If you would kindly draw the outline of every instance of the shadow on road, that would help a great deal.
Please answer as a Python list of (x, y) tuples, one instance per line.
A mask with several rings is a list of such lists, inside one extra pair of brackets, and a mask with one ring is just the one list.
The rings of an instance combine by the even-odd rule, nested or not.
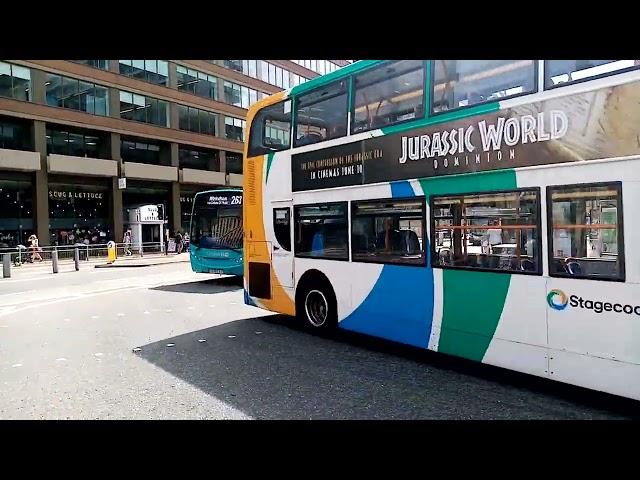
[(488, 366), (343, 332), (324, 338), (313, 335), (297, 327), (294, 320), (280, 315), (235, 321), (145, 345), (137, 355), (254, 418), (270, 419), (549, 419), (640, 418), (638, 403)]
[(184, 293), (194, 293), (207, 294), (238, 290), (243, 288), (242, 277), (225, 277), (192, 282), (166, 285), (155, 287), (152, 290), (166, 291)]

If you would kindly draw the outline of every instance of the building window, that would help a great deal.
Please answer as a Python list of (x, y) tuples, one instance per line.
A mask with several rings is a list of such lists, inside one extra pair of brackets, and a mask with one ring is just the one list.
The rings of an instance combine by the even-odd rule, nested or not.
[(239, 72), (243, 72), (243, 69), (242, 60), (224, 60), (223, 62), (225, 67)]
[(536, 62), (532, 60), (437, 60), (432, 63), (434, 74), (432, 97), (432, 111), (435, 113), (497, 100), (533, 92), (536, 90)]
[(119, 70), (120, 74), (152, 83), (166, 86), (168, 81), (168, 62), (164, 60), (119, 60)]
[(29, 122), (24, 122), (17, 119), (7, 118), (0, 118), (0, 148), (4, 149), (21, 150), (33, 150), (31, 136), (31, 126)]
[(28, 237), (34, 233), (33, 187), (31, 182), (27, 181), (13, 181), (0, 179), (0, 249), (7, 248), (14, 248), (21, 244), (28, 245)]
[(541, 273), (541, 264), (539, 226), (539, 193), (537, 189), (529, 189), (507, 192), (496, 192), (473, 195), (462, 195), (439, 197), (433, 197), (431, 210), (432, 220), (432, 267), (460, 268), (490, 270), (511, 273)]
[(102, 86), (76, 79), (47, 73), (45, 79), (46, 101), (49, 106), (65, 108), (102, 116), (108, 116), (108, 88)]
[(73, 62), (77, 63), (104, 70), (108, 70), (109, 68), (109, 60), (73, 60)]
[(344, 79), (299, 97), (297, 101), (296, 114), (296, 129), (295, 146), (301, 146), (341, 137), (347, 135), (347, 114), (348, 80)]
[(60, 184), (50, 183), (49, 188), (49, 204), (50, 242), (55, 245), (94, 244), (104, 244), (113, 239), (109, 226), (110, 220), (110, 196), (109, 189), (105, 186)]
[(225, 81), (224, 84), (224, 102), (230, 104), (243, 108), (248, 109), (250, 105), (257, 101), (258, 92), (255, 90), (248, 87), (239, 85), (231, 82)]
[(294, 227), (295, 245), (295, 255), (299, 257), (309, 257), (336, 260), (349, 260), (348, 245), (347, 202), (329, 204), (302, 206), (295, 206), (294, 213), (295, 223)]
[(263, 155), (270, 152), (282, 150), (289, 148), (290, 142), (291, 116), (291, 100), (287, 100), (262, 109), (257, 112), (253, 120), (250, 130), (249, 156)]
[(124, 162), (130, 162), (156, 165), (171, 164), (167, 154), (162, 155), (163, 145), (149, 141), (145, 139), (141, 139), (129, 137), (122, 137), (121, 142), (121, 157)]
[(67, 155), (81, 157), (102, 158), (106, 159), (110, 157), (107, 138), (104, 133), (88, 131), (59, 126), (47, 126), (46, 132), (47, 144), (47, 154), (54, 154)]
[(220, 163), (218, 151), (212, 150), (196, 149), (195, 147), (187, 146), (179, 146), (179, 164), (180, 168), (186, 168), (213, 171), (220, 171)]
[(569, 84), (631, 70), (638, 68), (640, 65), (640, 61), (636, 60), (545, 60), (545, 89), (551, 88), (557, 85)]
[(354, 92), (355, 100), (352, 133), (356, 133), (373, 129), (380, 128), (423, 117), (424, 113), (424, 65), (422, 61), (410, 60), (405, 60), (387, 64), (355, 76), (354, 81)]
[(178, 90), (185, 91), (204, 98), (217, 99), (217, 78), (213, 76), (188, 68), (177, 65), (177, 86)]
[(548, 187), (550, 245), (549, 273), (554, 276), (625, 281), (624, 260), (624, 250), (622, 224), (622, 188), (620, 182), (588, 185)]
[(352, 261), (418, 265), (425, 265), (425, 254), (423, 242), (425, 228), (423, 220), (425, 216), (425, 200), (416, 198), (405, 200), (389, 200), (352, 202)]
[(168, 105), (166, 101), (160, 100), (152, 97), (148, 97), (124, 91), (120, 91), (120, 118), (157, 125), (166, 127), (169, 125), (168, 118)]
[(240, 119), (232, 117), (225, 116), (225, 137), (234, 140), (240, 141), (244, 141), (245, 120)]
[(217, 114), (210, 112), (183, 105), (179, 105), (179, 129), (207, 135), (216, 136), (216, 130)]
[(27, 68), (3, 62), (0, 62), (0, 96), (11, 98), (16, 100), (31, 101), (30, 76), (30, 70)]
[(226, 167), (225, 169), (227, 174), (243, 174), (242, 156), (241, 154), (229, 152), (226, 152)]

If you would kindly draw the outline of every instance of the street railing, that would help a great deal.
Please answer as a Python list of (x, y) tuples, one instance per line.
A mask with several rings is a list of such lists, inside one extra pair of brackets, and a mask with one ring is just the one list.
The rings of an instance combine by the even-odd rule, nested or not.
[[(63, 245), (39, 247), (37, 251), (27, 247), (0, 248), (0, 258), (3, 258), (5, 254), (9, 254), (12, 265), (19, 265), (27, 263), (39, 263), (52, 262), (53, 252), (57, 252), (58, 261), (74, 261), (76, 248), (78, 250), (80, 261), (102, 260), (108, 256), (108, 244), (74, 244), (72, 245)], [(145, 242), (141, 244), (132, 244), (116, 243), (116, 250), (118, 259), (133, 258), (138, 258), (148, 255), (160, 255), (165, 253), (165, 246), (163, 242)]]

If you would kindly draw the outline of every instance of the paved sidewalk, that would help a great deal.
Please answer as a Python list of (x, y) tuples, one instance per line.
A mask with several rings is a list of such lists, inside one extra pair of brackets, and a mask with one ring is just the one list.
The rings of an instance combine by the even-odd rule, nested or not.
[(167, 255), (159, 255), (139, 257), (118, 257), (114, 263), (109, 263), (101, 259), (101, 262), (94, 265), (95, 268), (117, 268), (140, 267), (144, 267), (184, 262), (189, 262), (189, 253), (183, 253), (178, 255), (174, 254)]

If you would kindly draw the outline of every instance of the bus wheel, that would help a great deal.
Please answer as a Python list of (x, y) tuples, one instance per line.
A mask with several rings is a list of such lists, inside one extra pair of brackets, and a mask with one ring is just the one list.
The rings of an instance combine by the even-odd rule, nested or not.
[(337, 312), (335, 296), (331, 287), (325, 281), (319, 284), (314, 282), (314, 284), (304, 288), (300, 295), (298, 304), (300, 315), (304, 320), (306, 325), (311, 329), (317, 331), (328, 331), (337, 326)]

